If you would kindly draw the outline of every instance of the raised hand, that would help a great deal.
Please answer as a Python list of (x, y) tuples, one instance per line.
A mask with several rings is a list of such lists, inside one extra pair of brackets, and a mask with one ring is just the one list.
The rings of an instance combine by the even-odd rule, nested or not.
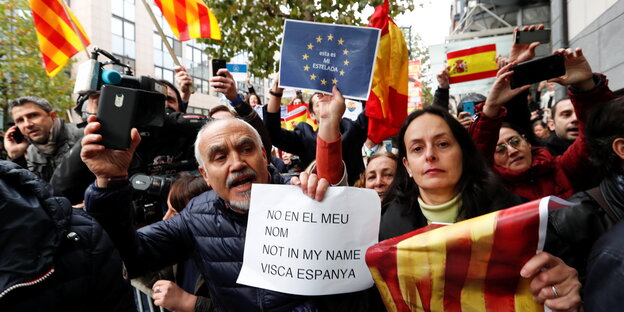
[(492, 118), (497, 116), (500, 107), (522, 92), (530, 88), (530, 85), (523, 86), (515, 89), (511, 89), (510, 84), (510, 79), (514, 72), (509, 69), (517, 63), (513, 62), (501, 68), (498, 72), (496, 80), (493, 85), (488, 95), (482, 112), (487, 116)]
[(181, 96), (184, 101), (188, 101), (190, 97), (191, 93), (192, 79), (184, 67), (180, 66), (174, 67), (175, 77), (176, 84), (177, 84), (181, 93)]
[[(217, 76), (210, 77), (210, 86), (216, 89), (216, 91), (224, 94), (228, 100), (233, 101), (237, 100), (238, 93), (237, 89), (236, 84), (233, 77), (229, 71), (224, 68), (218, 69)], [(220, 76), (222, 73), (226, 77)]]
[(129, 167), (134, 153), (141, 139), (137, 129), (133, 128), (131, 131), (131, 143), (129, 149), (125, 151), (121, 150), (106, 149), (104, 146), (99, 144), (102, 139), (102, 135), (95, 133), (100, 129), (101, 125), (97, 120), (97, 116), (89, 116), (87, 120), (88, 124), (84, 131), (85, 135), (82, 140), (81, 159), (86, 164), (90, 171), (96, 175), (97, 183), (98, 187), (106, 187), (110, 178), (114, 178), (127, 176)]
[(449, 84), (450, 79), (450, 75), (449, 73), (450, 67), (449, 65), (445, 65), (445, 66), (436, 76), (438, 83), (439, 88), (444, 89), (448, 89), (450, 86), (450, 82)]
[(319, 130), (318, 135), (324, 140), (328, 142), (335, 140), (340, 136), (340, 123), (346, 109), (345, 100), (341, 93), (335, 85), (332, 90), (332, 95), (323, 95), (318, 98), (319, 106), (318, 119), (319, 117)]
[[(535, 56), (535, 48), (541, 44), (538, 42), (533, 42), (528, 44), (513, 44), (511, 49), (508, 61), (513, 62), (521, 63), (533, 59)], [(531, 31), (540, 30), (544, 29), (544, 25), (542, 24), (538, 26), (534, 25), (528, 26), (524, 26), (521, 30), (518, 26), (514, 30), (514, 32), (523, 31)]]
[(322, 201), (327, 190), (329, 186), (329, 182), (324, 178), (319, 179), (316, 173), (309, 174), (305, 172), (302, 172), (299, 177), (294, 177), (290, 180), (292, 185), (300, 186), (304, 194), (318, 201)]
[(549, 80), (549, 82), (555, 82), (565, 86), (571, 85), (582, 90), (586, 90), (590, 89), (594, 86), (593, 75), (591, 67), (583, 54), (582, 49), (578, 48), (574, 52), (569, 49), (566, 50), (562, 49), (556, 51), (553, 53), (559, 53), (564, 55), (564, 59), (566, 71), (565, 75), (555, 78)]

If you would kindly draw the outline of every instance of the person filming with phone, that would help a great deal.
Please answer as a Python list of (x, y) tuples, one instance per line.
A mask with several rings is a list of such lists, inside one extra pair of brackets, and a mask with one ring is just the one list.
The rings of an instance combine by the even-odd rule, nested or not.
[(513, 90), (513, 67), (517, 64), (515, 60), (500, 69), (485, 104), (476, 108), (477, 119), (471, 128), (472, 136), (485, 157), (502, 179), (506, 187), (514, 193), (530, 200), (552, 195), (566, 198), (583, 189), (582, 181), (586, 175), (585, 169), (589, 164), (583, 131), (585, 116), (593, 103), (603, 103), (613, 97), (613, 93), (609, 90), (606, 76), (599, 74), (593, 74), (590, 66), (581, 49), (575, 51), (567, 50), (554, 51), (564, 60), (565, 75), (547, 78), (551, 81), (567, 87), (569, 96), (579, 119), (579, 137), (562, 156), (554, 156), (545, 148), (531, 146), (523, 130), (516, 125), (502, 122), (503, 117), (507, 114), (507, 110), (503, 105), (526, 103), (526, 96), (523, 100), (522, 92), (528, 89), (530, 85), (522, 85)]
[(35, 173), (45, 181), (49, 181), (56, 168), (63, 160), (66, 154), (83, 136), (82, 131), (72, 124), (66, 122), (57, 116), (49, 102), (45, 99), (33, 96), (24, 96), (11, 101), (8, 106), (16, 125), (8, 129), (7, 133), (4, 139), (4, 146), (10, 159), (21, 165), (25, 165), (28, 170)]

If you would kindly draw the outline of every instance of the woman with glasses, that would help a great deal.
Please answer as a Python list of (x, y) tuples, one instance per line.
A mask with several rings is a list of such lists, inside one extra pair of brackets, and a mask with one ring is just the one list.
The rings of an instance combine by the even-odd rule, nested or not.
[(477, 118), (471, 130), (473, 138), (490, 164), (503, 180), (505, 187), (518, 195), (531, 200), (551, 195), (566, 198), (577, 192), (582, 190), (581, 182), (586, 179), (588, 164), (588, 152), (583, 131), (586, 113), (593, 104), (604, 102), (613, 96), (607, 85), (607, 77), (597, 74), (592, 74), (591, 67), (583, 55), (582, 50), (578, 49), (574, 52), (561, 50), (556, 52), (564, 54), (566, 75), (550, 80), (568, 87), (568, 92), (578, 118), (580, 135), (564, 154), (553, 157), (546, 148), (531, 146), (520, 129), (511, 124), (503, 123), (502, 118), (507, 114), (504, 105), (529, 88), (529, 85), (511, 90), (509, 82), (513, 73), (510, 69), (515, 63), (509, 64), (500, 70), (484, 105), (477, 107)]

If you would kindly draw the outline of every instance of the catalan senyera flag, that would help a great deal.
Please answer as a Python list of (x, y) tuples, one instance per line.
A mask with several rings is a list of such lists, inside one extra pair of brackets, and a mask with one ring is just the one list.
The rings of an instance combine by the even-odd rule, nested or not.
[[(75, 17), (68, 8), (69, 16), (65, 13), (61, 0), (30, 0), (30, 5), (37, 34), (38, 41), (43, 58), (45, 69), (48, 76), (55, 77), (72, 56), (86, 48), (90, 43), (88, 37)], [(70, 21), (70, 17), (79, 32), (75, 32)]]
[(447, 53), (447, 63), (450, 67), (450, 83), (458, 83), (482, 79), (486, 78), (495, 77), (498, 70), (496, 59), (496, 45), (492, 44), (486, 45)]
[(217, 20), (210, 10), (202, 0), (154, 0), (175, 36), (181, 41), (186, 41), (191, 39), (204, 38), (208, 38), (216, 40), (221, 40), (221, 35)]
[(366, 261), (388, 311), (464, 311), (489, 311), (504, 312), (527, 311), (544, 311), (544, 307), (535, 303), (530, 292), (530, 279), (520, 278), (520, 270), (530, 258), (543, 249), (546, 233), (548, 211), (573, 204), (555, 197), (547, 197), (514, 207), (502, 210), (447, 226), (433, 225), (378, 243), (367, 250)]
[(408, 90), (408, 52), (406, 42), (400, 29), (389, 16), (389, 7), (388, 0), (384, 0), (383, 5), (377, 7), (370, 19), (368, 26), (382, 29), (376, 60), (370, 96), (366, 104), (366, 114), (369, 118), (368, 131), (368, 137), (375, 142), (378, 143), (398, 133), (403, 122), (407, 116)]

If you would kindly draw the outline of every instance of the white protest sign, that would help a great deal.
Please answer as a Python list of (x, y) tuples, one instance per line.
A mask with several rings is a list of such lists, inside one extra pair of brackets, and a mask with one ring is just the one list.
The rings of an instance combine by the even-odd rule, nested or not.
[(285, 293), (303, 295), (324, 295), (359, 291), (373, 286), (373, 281), (365, 261), (365, 255), (367, 248), (378, 242), (381, 206), (379, 197), (373, 190), (349, 187), (330, 187), (325, 195), (325, 199), (321, 202), (316, 201), (303, 194), (300, 187), (287, 185), (254, 184), (252, 188), (243, 264), (237, 283)]

